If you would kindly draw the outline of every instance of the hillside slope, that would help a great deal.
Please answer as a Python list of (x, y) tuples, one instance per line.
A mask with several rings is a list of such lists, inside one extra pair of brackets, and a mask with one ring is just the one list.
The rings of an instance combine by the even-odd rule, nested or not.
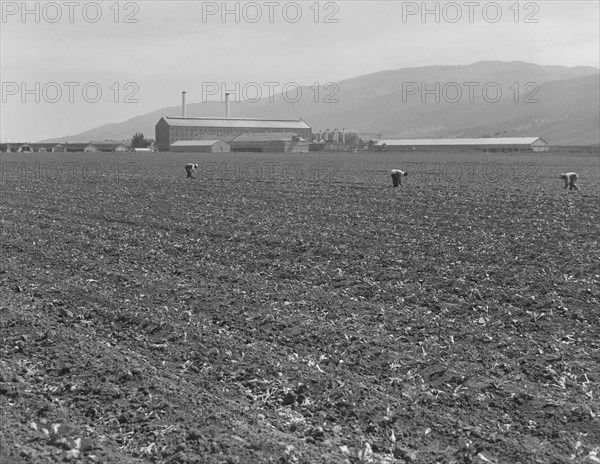
[[(427, 137), (501, 135), (540, 135), (553, 145), (589, 144), (600, 143), (600, 128), (599, 101), (600, 75), (597, 68), (585, 67), (544, 66), (521, 62), (486, 61), (463, 66), (432, 66), (386, 71), (360, 76), (339, 82), (326, 88), (322, 84), (317, 96), (314, 88), (302, 87), (302, 97), (295, 104), (285, 100), (281, 94), (269, 101), (266, 94), (258, 103), (231, 101), (230, 111), (231, 117), (247, 117), (285, 119), (298, 119), (302, 117), (312, 126), (314, 131), (338, 128), (354, 129), (360, 133), (377, 134), (388, 137)], [(148, 137), (154, 137), (154, 127), (162, 115), (175, 116), (182, 114), (180, 105), (164, 108), (117, 123), (107, 124), (78, 134), (47, 140), (52, 142), (127, 139), (140, 130)], [(203, 103), (189, 103), (186, 110), (189, 116), (224, 117), (224, 104), (216, 100)]]

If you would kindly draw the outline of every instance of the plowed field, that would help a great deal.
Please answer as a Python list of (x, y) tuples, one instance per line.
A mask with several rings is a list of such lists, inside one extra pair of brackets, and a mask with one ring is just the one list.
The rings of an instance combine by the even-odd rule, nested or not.
[[(207, 463), (600, 463), (600, 170), (598, 154), (338, 154), (306, 155), (229, 154), (218, 156), (195, 154), (2, 154), (0, 308), (0, 463), (102, 462)], [(566, 191), (559, 172), (578, 171), (580, 191)], [(410, 174), (398, 190), (391, 187), (390, 168), (405, 168)], [(186, 181), (184, 163), (200, 163), (198, 177)]]

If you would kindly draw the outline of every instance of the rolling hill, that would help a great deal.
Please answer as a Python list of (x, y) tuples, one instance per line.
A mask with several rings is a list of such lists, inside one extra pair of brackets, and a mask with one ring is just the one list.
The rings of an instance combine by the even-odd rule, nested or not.
[[(326, 89), (322, 88), (316, 102), (314, 89), (302, 86), (302, 97), (296, 104), (285, 101), (282, 95), (278, 95), (270, 102), (266, 96), (256, 103), (231, 101), (230, 116), (282, 119), (302, 117), (313, 127), (313, 131), (338, 128), (354, 129), (361, 134), (376, 134), (386, 138), (484, 136), (541, 136), (553, 145), (584, 145), (600, 143), (600, 76), (598, 68), (586, 67), (546, 66), (520, 62), (486, 61), (461, 66), (430, 66), (377, 72), (341, 81)], [(164, 108), (117, 123), (108, 124), (77, 134), (46, 140), (50, 142), (130, 139), (135, 132), (141, 131), (148, 137), (154, 137), (154, 126), (162, 116), (177, 116), (181, 114), (180, 105)], [(187, 103), (187, 116), (224, 117), (224, 104), (216, 100), (205, 103)]]

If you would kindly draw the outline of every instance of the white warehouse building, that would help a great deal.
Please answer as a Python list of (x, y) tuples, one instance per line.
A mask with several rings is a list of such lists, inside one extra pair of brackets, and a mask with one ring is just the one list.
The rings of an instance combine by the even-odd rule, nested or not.
[(499, 137), (497, 138), (473, 138), (435, 139), (388, 139), (380, 140), (374, 145), (378, 150), (395, 151), (435, 150), (446, 150), (451, 149), (472, 150), (490, 152), (546, 152), (550, 149), (548, 144), (542, 137)]

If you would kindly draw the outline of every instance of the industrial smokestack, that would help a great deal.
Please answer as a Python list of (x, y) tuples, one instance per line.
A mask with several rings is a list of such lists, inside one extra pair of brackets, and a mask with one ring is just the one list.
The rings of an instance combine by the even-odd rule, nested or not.
[(229, 116), (229, 93), (225, 93), (225, 116), (228, 120)]
[(182, 117), (186, 117), (186, 91), (182, 91)]

